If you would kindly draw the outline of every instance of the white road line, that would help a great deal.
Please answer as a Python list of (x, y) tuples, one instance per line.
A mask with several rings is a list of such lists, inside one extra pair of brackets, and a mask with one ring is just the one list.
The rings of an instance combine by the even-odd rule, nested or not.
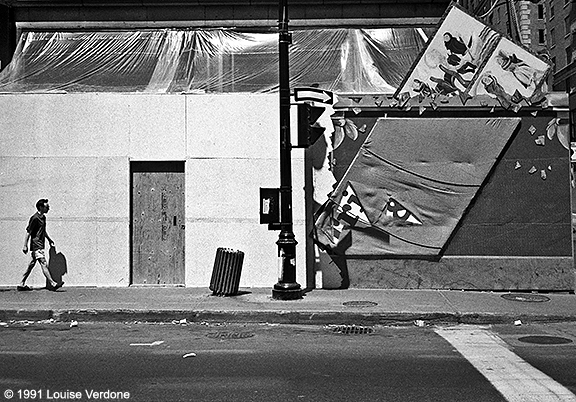
[(147, 343), (131, 343), (130, 346), (156, 346), (160, 345), (164, 343), (164, 341), (153, 341), (155, 342)]
[(511, 351), (503, 341), (484, 327), (474, 326), (457, 326), (459, 327), (440, 328), (434, 331), (452, 344), (481, 374), (485, 376), (504, 397), (508, 402), (550, 402), (554, 401), (569, 402), (576, 402), (576, 395), (559, 383), (539, 370), (530, 365)]

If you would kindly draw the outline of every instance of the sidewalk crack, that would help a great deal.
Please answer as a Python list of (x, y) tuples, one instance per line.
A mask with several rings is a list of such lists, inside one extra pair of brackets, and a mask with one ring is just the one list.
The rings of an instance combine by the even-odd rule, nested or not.
[(459, 316), (461, 316), (461, 312), (457, 310), (457, 309), (455, 306), (444, 293), (443, 291), (439, 291), (439, 292), (442, 297), (452, 310), (453, 312)]

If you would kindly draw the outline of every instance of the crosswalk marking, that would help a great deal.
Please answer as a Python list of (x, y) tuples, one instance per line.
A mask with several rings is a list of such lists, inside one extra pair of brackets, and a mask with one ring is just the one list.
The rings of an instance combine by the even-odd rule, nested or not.
[(554, 401), (569, 402), (576, 402), (576, 396), (568, 389), (528, 363), (512, 352), (503, 341), (485, 327), (475, 326), (459, 326), (457, 327), (439, 328), (434, 331), (455, 347), (481, 374), (485, 376), (504, 397), (508, 402), (550, 402)]

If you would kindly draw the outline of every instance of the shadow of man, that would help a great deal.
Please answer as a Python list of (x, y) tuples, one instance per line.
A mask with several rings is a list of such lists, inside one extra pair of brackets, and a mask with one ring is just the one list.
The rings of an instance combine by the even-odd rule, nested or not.
[(60, 283), (62, 282), (62, 278), (67, 272), (67, 264), (66, 257), (61, 252), (57, 252), (56, 246), (51, 246), (49, 252), (49, 261), (48, 268), (52, 277), (55, 282)]

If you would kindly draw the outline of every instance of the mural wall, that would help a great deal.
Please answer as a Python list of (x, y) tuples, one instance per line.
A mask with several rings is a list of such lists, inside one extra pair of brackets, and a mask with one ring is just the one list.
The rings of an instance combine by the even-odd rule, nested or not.
[(548, 93), (545, 82), (551, 68), (547, 63), (488, 27), (453, 4), (393, 95), (342, 95), (332, 119), (334, 131), (323, 151), (328, 162), (315, 172), (319, 179), (328, 177), (327, 170), (333, 174), (332, 191), (322, 200), (316, 197), (316, 212), (311, 230), (317, 246), (315, 262), (322, 272), (332, 272), (329, 286), (462, 288), (473, 289), (574, 289), (570, 213), (570, 185), (568, 125), (567, 114), (554, 106), (566, 107), (566, 102), (556, 103), (556, 95)]
[(328, 163), (335, 190), (322, 202), (317, 197), (315, 223), (312, 229), (316, 242), (316, 269), (322, 272), (324, 287), (347, 287), (501, 289), (572, 289), (574, 285), (570, 207), (570, 178), (567, 121), (551, 107), (529, 108), (517, 113), (504, 110), (493, 105), (469, 107), (464, 110), (428, 109), (421, 115), (418, 110), (392, 112), (388, 104), (378, 106), (371, 95), (358, 100), (353, 97), (342, 99), (340, 113), (356, 127), (365, 127), (355, 138), (345, 135), (340, 145), (331, 152)]

